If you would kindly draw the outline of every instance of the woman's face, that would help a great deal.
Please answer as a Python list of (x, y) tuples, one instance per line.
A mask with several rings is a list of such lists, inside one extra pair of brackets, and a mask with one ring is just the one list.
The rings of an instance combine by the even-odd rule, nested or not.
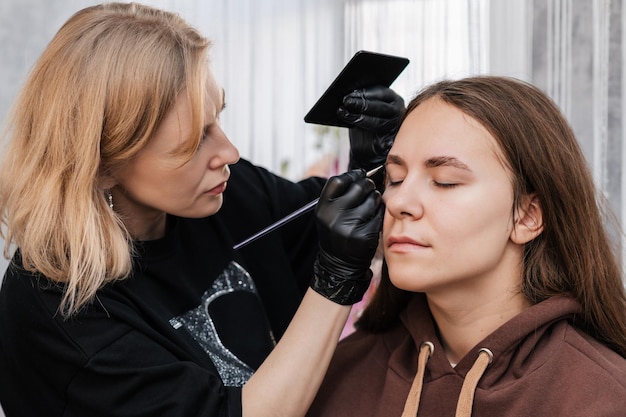
[(388, 182), (383, 197), (386, 207), (383, 231), (384, 254), (388, 264), (390, 278), (397, 287), (405, 290), (430, 293), (458, 289), (467, 295), (467, 289), (484, 289), (486, 285), (506, 281), (505, 276), (514, 281), (522, 261), (522, 246), (514, 244), (509, 239), (513, 230), (513, 192), (510, 171), (502, 164), (504, 159), (494, 138), (479, 123), (456, 108), (435, 98), (421, 104), (409, 114), (400, 129), (387, 159)]
[(219, 124), (219, 116), (224, 106), (223, 92), (211, 76), (207, 85), (208, 95), (205, 120), (204, 136), (198, 149), (189, 162), (183, 164), (183, 157), (175, 153), (185, 145), (192, 129), (190, 105), (183, 91), (148, 143), (133, 160), (115, 173), (116, 186), (112, 190), (114, 208), (119, 212), (135, 238), (148, 238), (156, 236), (147, 236), (157, 229), (164, 229), (165, 213), (191, 218), (199, 218), (215, 214), (222, 205), (223, 195), (230, 173), (228, 165), (236, 162), (239, 157), (238, 151), (228, 139)]

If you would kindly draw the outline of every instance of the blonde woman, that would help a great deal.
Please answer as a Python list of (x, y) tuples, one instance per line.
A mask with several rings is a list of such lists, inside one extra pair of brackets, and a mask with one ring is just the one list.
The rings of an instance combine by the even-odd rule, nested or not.
[[(7, 254), (16, 249), (0, 290), (0, 400), (7, 416), (226, 416), (303, 415), (318, 386), (352, 304), (360, 299), (370, 280), (369, 263), (377, 245), (382, 212), (376, 186), (358, 169), (326, 181), (316, 178), (294, 184), (242, 160), (220, 127), (219, 118), (226, 101), (208, 63), (209, 42), (175, 14), (137, 4), (107, 3), (80, 10), (60, 29), (36, 64), (15, 107), (8, 145), (0, 171), (0, 209)], [(235, 242), (321, 195), (316, 215), (291, 223), (259, 243), (234, 252)], [(360, 141), (360, 160), (380, 160), (368, 141)], [(403, 103), (381, 103), (396, 118)], [(396, 96), (387, 88), (382, 98)]]

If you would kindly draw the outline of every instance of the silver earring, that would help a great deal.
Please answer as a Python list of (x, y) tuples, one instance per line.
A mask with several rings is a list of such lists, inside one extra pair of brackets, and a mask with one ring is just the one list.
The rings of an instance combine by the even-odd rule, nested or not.
[(113, 198), (111, 193), (110, 190), (106, 190), (106, 195), (110, 209), (113, 209), (114, 205), (113, 204)]

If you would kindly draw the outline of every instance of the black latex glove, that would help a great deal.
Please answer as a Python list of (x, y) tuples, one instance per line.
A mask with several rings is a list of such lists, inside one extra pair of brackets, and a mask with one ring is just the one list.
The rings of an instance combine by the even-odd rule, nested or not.
[[(388, 152), (392, 145), (404, 115), (405, 107), (403, 98), (388, 87), (380, 86), (376, 86), (368, 88), (356, 90), (343, 97), (343, 106), (338, 109), (337, 114), (340, 119), (351, 125), (349, 129), (350, 149), (349, 169), (361, 168), (368, 171), (384, 163)], [(379, 184), (378, 178), (375, 176), (375, 182)]]
[(350, 305), (360, 301), (369, 286), (372, 275), (370, 264), (377, 248), (379, 235), (382, 225), (384, 210), (380, 193), (375, 188), (375, 184), (365, 176), (365, 171), (358, 169), (330, 178), (322, 191), (319, 202), (316, 207), (317, 226), (319, 241), (319, 252), (314, 265), (314, 277), (310, 287), (325, 297), (339, 304)]

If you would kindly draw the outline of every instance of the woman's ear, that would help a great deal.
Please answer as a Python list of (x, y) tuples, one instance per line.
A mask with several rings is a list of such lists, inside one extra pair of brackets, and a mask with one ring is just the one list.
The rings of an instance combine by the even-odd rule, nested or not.
[(510, 237), (513, 242), (521, 245), (529, 242), (542, 233), (543, 229), (543, 220), (541, 206), (538, 197), (534, 194), (523, 195), (520, 206), (516, 209), (516, 216), (513, 230)]
[(104, 190), (108, 190), (114, 187), (117, 183), (116, 179), (110, 174), (109, 170), (103, 170), (101, 169), (98, 175), (98, 186), (99, 188)]

